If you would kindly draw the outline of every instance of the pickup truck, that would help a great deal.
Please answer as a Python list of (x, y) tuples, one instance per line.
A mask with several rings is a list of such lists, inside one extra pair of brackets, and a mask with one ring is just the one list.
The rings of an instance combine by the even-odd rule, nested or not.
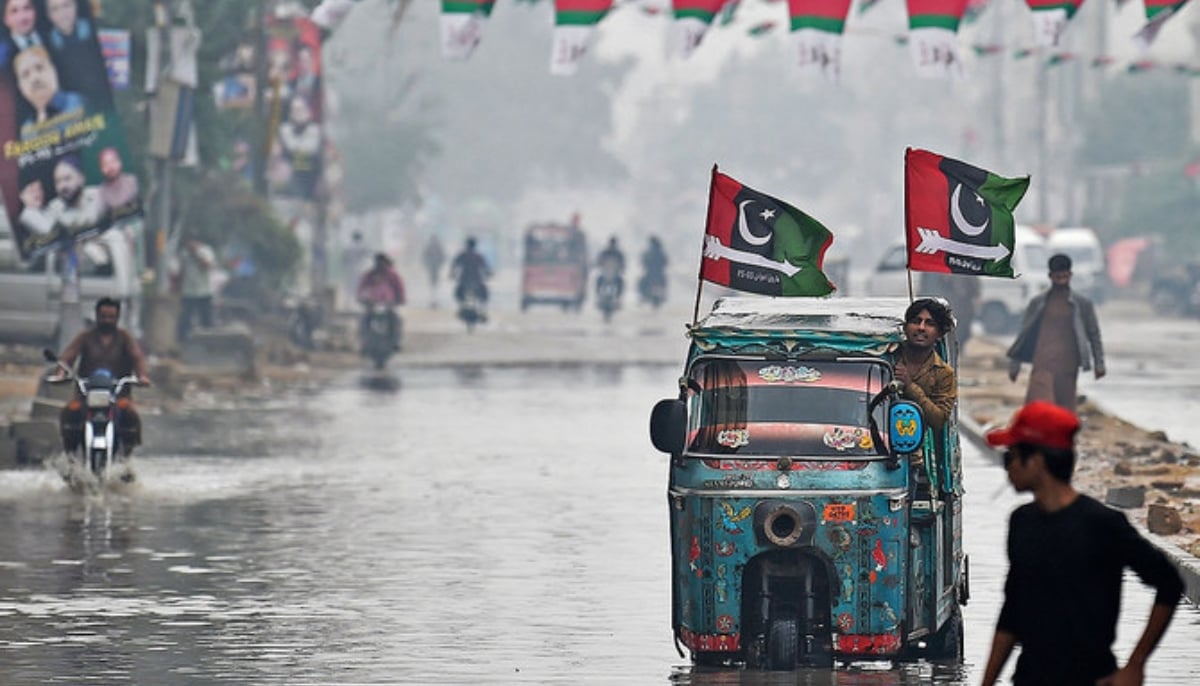
[[(0, 342), (18, 342), (56, 345), (60, 326), (60, 302), (62, 294), (62, 271), (65, 261), (61, 255), (53, 253), (31, 260), (22, 260), (8, 227), (0, 227)], [(141, 284), (133, 242), (124, 228), (114, 228), (77, 245), (80, 280), (80, 303), (83, 316), (90, 319), (95, 302), (101, 297), (108, 296), (122, 301), (122, 325), (137, 335), (139, 331), (138, 313), (141, 296)]]

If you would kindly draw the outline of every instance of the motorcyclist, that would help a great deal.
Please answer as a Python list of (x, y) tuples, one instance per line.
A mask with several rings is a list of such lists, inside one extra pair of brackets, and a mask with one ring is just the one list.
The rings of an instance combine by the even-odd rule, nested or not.
[[(105, 296), (97, 302), (95, 308), (95, 326), (77, 335), (59, 355), (59, 361), (68, 369), (79, 363), (75, 371), (76, 376), (86, 378), (101, 370), (106, 370), (116, 379), (136, 374), (140, 385), (149, 385), (150, 381), (146, 360), (135, 338), (126, 330), (118, 327), (121, 305), (119, 301)], [(131, 392), (127, 386), (118, 400), (117, 430), (120, 442), (126, 456), (141, 442), (141, 427), (140, 418), (133, 406)], [(64, 449), (69, 453), (77, 450), (83, 438), (83, 424), (86, 420), (83, 400), (77, 391), (60, 413), (60, 431)], [(51, 382), (64, 380), (66, 374), (61, 371), (46, 379)]]
[(387, 308), (388, 318), (388, 335), (395, 348), (399, 350), (399, 319), (395, 307), (406, 304), (406, 295), (403, 281), (394, 268), (392, 260), (384, 253), (380, 252), (375, 254), (372, 267), (361, 275), (356, 291), (356, 300), (368, 309), (361, 320), (360, 337), (365, 340), (371, 307), (375, 305), (383, 305)]
[(491, 275), (491, 270), (486, 260), (476, 249), (476, 238), (468, 237), (465, 241), (463, 250), (456, 255), (450, 266), (450, 276), (456, 283), (454, 294), (457, 301), (461, 306), (470, 294), (475, 294), (481, 304), (486, 303), (489, 296), (488, 289), (485, 282)]
[(643, 300), (659, 305), (664, 296), (666, 281), (665, 275), (667, 262), (667, 258), (660, 241), (656, 236), (650, 236), (647, 247), (641, 256), (643, 274), (639, 282), (639, 291)]
[(617, 236), (611, 236), (605, 248), (598, 254), (597, 263), (600, 272), (597, 278), (597, 286), (603, 278), (615, 279), (616, 285), (616, 298), (620, 299), (624, 285), (623, 276), (625, 268), (625, 256), (618, 244)]

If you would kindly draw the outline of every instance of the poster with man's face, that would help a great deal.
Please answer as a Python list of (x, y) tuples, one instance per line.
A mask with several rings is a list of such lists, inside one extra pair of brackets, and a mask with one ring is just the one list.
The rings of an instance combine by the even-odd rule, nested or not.
[(324, 147), (323, 120), (323, 92), (321, 86), (320, 29), (308, 18), (268, 21), (267, 57), (269, 90), (267, 94), (277, 122), (272, 122), (274, 136), (271, 151), (268, 176), (276, 193), (283, 196), (312, 200), (318, 193)]
[(94, 235), (118, 222), (141, 212), (137, 178), (127, 170), (127, 155), (120, 121), (115, 108), (89, 0), (0, 0), (0, 173), (0, 190), (22, 256), (29, 258), (50, 249)]

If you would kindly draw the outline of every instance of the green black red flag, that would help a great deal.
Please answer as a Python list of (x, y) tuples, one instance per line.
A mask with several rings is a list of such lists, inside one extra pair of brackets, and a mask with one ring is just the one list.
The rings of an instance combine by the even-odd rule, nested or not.
[(1029, 176), (1013, 179), (1001, 177), (969, 164), (924, 150), (908, 148), (905, 156), (906, 238), (908, 253), (908, 268), (913, 271), (971, 274), (985, 276), (1013, 277), (1011, 262), (1015, 234), (1013, 212), (1029, 186)]
[(738, 290), (774, 296), (824, 296), (836, 289), (822, 271), (824, 256), (833, 239), (832, 233), (816, 220), (787, 203), (743, 185), (734, 179), (718, 172), (714, 165), (712, 177), (701, 270), (702, 279)]

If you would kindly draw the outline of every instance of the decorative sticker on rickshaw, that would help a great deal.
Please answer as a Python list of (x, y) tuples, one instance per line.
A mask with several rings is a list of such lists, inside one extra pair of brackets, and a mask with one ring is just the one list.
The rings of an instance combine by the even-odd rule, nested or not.
[(859, 461), (799, 461), (793, 464), (792, 470), (823, 471), (853, 471), (865, 469), (869, 464), (865, 461)]
[(874, 445), (869, 431), (860, 427), (851, 429), (847, 429), (843, 427), (834, 427), (823, 435), (824, 444), (839, 451), (844, 451), (857, 448), (867, 450), (873, 449)]
[(826, 531), (826, 535), (837, 554), (845, 553), (850, 549), (852, 542), (852, 538), (848, 532), (842, 527), (832, 527)]
[(822, 516), (822, 524), (833, 523), (853, 522), (855, 518), (856, 507), (854, 503), (829, 503), (824, 506)]
[(873, 565), (868, 576), (870, 583), (875, 583), (879, 577), (879, 574), (884, 571), (887, 565), (887, 558), (882, 546), (882, 539), (877, 538), (873, 549), (871, 553), (871, 560)]
[(883, 601), (880, 610), (880, 617), (883, 623), (883, 630), (889, 632), (894, 631), (898, 628), (899, 620), (896, 613), (885, 600)]
[(730, 474), (724, 476), (720, 479), (714, 480), (704, 480), (704, 487), (712, 489), (750, 489), (754, 487), (754, 480), (749, 474)]
[(730, 632), (734, 627), (734, 618), (730, 615), (724, 614), (717, 617), (716, 626), (717, 630), (721, 632)]
[(842, 602), (849, 602), (853, 600), (854, 586), (854, 567), (848, 563), (843, 566), (843, 576), (841, 598)]
[(715, 543), (715, 552), (718, 557), (728, 557), (732, 555), (736, 552), (736, 544), (730, 541), (719, 541)]
[(722, 604), (727, 603), (727, 591), (728, 583), (726, 577), (727, 572), (725, 564), (719, 564), (716, 569), (716, 574), (717, 578), (714, 584), (714, 587), (717, 603)]
[(772, 365), (761, 368), (758, 373), (761, 380), (768, 383), (809, 383), (819, 381), (822, 375), (819, 370), (806, 366), (793, 366)]
[(728, 533), (737, 534), (743, 533), (743, 531), (738, 523), (749, 517), (752, 511), (750, 506), (745, 506), (740, 510), (735, 510), (734, 506), (727, 502), (723, 501), (717, 501), (721, 511), (719, 514), (721, 527)]
[(689, 569), (699, 578), (702, 574), (699, 563), (700, 554), (701, 554), (699, 541), (697, 537), (693, 536), (689, 549), (688, 557), (689, 563)]
[(837, 618), (837, 624), (838, 628), (841, 633), (850, 633), (854, 627), (854, 623), (853, 616), (849, 613), (840, 613)]
[(717, 436), (717, 443), (722, 447), (734, 449), (749, 445), (749, 433), (748, 429), (726, 429), (719, 432)]

